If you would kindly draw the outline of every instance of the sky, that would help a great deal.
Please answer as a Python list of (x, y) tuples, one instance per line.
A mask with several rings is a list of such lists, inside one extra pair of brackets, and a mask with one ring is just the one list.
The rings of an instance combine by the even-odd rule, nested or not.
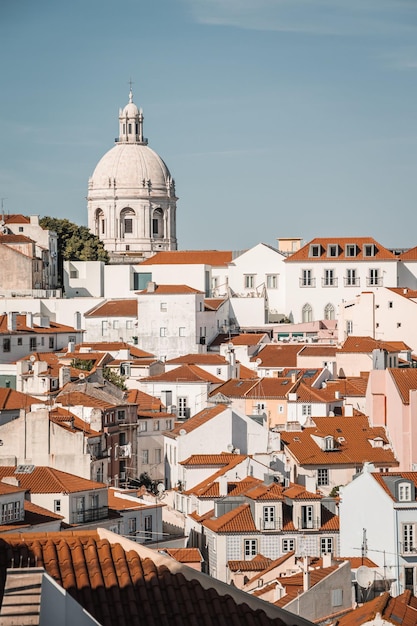
[(417, 0), (157, 0), (0, 0), (0, 196), (4, 212), (54, 216), (87, 225), (87, 182), (100, 158), (113, 147), (118, 131), (118, 112), (128, 101), (129, 83), (132, 79), (134, 102), (144, 110), (144, 133), (151, 147), (163, 158), (175, 180), (177, 196), (177, 236), (179, 249), (216, 249), (243, 250), (262, 242), (276, 247), (278, 238), (299, 237), (307, 242), (316, 237), (372, 236), (386, 247), (406, 248), (417, 246)]

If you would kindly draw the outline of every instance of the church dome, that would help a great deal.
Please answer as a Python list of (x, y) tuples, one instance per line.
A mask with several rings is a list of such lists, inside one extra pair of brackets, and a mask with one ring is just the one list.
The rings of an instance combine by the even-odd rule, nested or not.
[(146, 145), (135, 143), (118, 143), (104, 155), (97, 165), (90, 180), (90, 186), (91, 190), (107, 188), (114, 183), (118, 189), (124, 188), (129, 189), (144, 188), (148, 189), (166, 191), (168, 183), (172, 178), (166, 165), (159, 155)]

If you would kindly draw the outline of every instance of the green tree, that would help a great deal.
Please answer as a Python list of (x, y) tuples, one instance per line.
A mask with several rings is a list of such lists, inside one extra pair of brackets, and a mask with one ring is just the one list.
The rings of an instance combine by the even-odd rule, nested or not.
[(103, 367), (103, 375), (104, 379), (105, 379), (121, 389), (125, 391), (127, 390), (125, 383), (125, 377), (121, 375), (116, 372), (112, 371), (112, 369), (108, 367)]
[(66, 260), (97, 261), (102, 261), (108, 263), (109, 259), (108, 254), (104, 247), (103, 243), (96, 235), (92, 234), (86, 226), (80, 226), (72, 222), (65, 218), (63, 219), (45, 216), (40, 219), (40, 227), (55, 231), (58, 236), (58, 272), (60, 284), (63, 285), (63, 262)]

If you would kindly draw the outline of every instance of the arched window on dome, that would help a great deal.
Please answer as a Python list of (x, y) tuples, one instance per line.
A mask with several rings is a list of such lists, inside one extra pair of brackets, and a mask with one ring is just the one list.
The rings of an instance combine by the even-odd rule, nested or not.
[(134, 223), (135, 213), (132, 208), (126, 207), (120, 213), (120, 235), (122, 238), (127, 237), (134, 235)]
[(161, 208), (154, 209), (152, 216), (152, 238), (164, 238), (164, 229), (163, 212)]
[(324, 313), (324, 319), (327, 320), (334, 320), (335, 318), (335, 307), (330, 303), (329, 303), (325, 306)]
[(302, 309), (302, 323), (314, 321), (313, 320), (313, 314), (311, 305), (309, 303), (305, 303)]
[(105, 235), (106, 231), (106, 223), (104, 215), (102, 209), (98, 208), (95, 213), (95, 223), (94, 221), (95, 229), (95, 234), (99, 237)]

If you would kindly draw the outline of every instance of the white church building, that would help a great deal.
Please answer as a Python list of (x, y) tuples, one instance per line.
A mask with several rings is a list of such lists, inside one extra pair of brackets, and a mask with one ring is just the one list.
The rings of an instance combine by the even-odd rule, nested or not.
[(128, 104), (119, 111), (119, 136), (116, 140), (116, 145), (105, 154), (97, 165), (88, 183), (88, 228), (101, 239), (113, 262), (119, 263), (141, 261), (157, 252), (177, 249), (176, 228), (176, 206), (175, 183), (166, 165), (159, 155), (148, 146), (148, 141), (143, 134), (143, 114), (133, 101), (132, 89), (130, 91)]

